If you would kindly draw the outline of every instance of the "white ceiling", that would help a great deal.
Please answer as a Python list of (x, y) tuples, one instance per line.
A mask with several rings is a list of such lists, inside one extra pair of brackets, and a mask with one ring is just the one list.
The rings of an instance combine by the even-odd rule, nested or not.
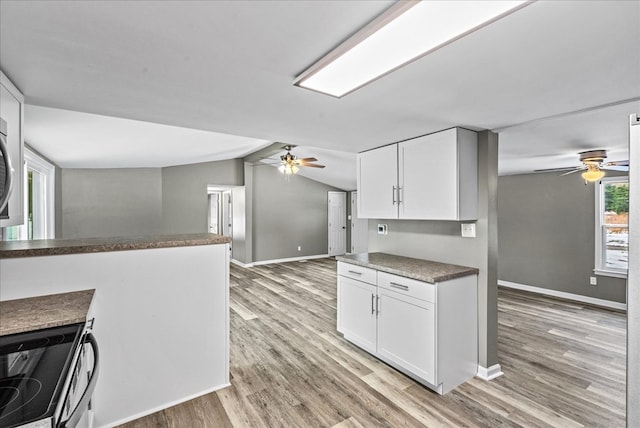
[[(0, 0), (0, 67), (25, 94), (28, 106), (25, 116), (27, 142), (63, 166), (141, 166), (132, 147), (139, 146), (142, 161), (172, 164), (231, 157), (272, 140), (298, 145), (296, 156), (316, 156), (328, 168), (310, 172), (331, 185), (330, 153), (351, 167), (349, 188), (355, 188), (354, 153), (454, 126), (500, 131), (500, 174), (526, 173), (536, 169), (577, 164), (577, 152), (595, 147), (609, 150), (611, 159), (627, 159), (628, 115), (640, 111), (640, 1), (539, 1), (443, 48), (339, 100), (292, 86), (294, 77), (389, 6), (390, 1), (221, 1), (199, 2), (161, 1), (107, 2), (20, 1)], [(172, 138), (150, 150), (145, 143), (156, 139), (150, 130), (126, 142), (127, 128), (112, 128), (119, 122), (70, 112), (80, 112), (186, 128), (178, 143)], [(102, 122), (112, 136), (106, 141), (70, 131), (92, 121), (96, 126), (94, 135), (105, 134)], [(57, 118), (67, 130), (60, 141), (41, 131)], [(188, 129), (248, 137), (244, 139), (197, 132)], [(160, 135), (170, 128), (158, 127)]]

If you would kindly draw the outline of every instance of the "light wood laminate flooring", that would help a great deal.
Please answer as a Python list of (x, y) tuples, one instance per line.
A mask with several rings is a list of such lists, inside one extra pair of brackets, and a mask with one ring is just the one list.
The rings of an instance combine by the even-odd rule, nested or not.
[(440, 396), (391, 368), (343, 339), (336, 331), (336, 263), (332, 258), (260, 266), (248, 269), (232, 265), (230, 277), (231, 331), (230, 369), (232, 386), (123, 425), (126, 427), (340, 427), (625, 427), (625, 349), (626, 319), (625, 314), (507, 289), (499, 289), (498, 316), (498, 356), (504, 375), (490, 382), (474, 378), (444, 396)]

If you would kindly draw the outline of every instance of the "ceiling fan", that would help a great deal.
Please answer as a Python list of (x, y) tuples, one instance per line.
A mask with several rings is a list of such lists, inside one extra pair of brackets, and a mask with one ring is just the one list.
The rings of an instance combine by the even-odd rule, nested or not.
[(582, 166), (572, 167), (554, 168), (533, 170), (536, 172), (567, 171), (562, 176), (571, 174), (577, 172), (583, 171), (581, 175), (585, 182), (596, 182), (606, 175), (604, 170), (611, 170), (628, 171), (629, 164), (628, 160), (613, 161), (605, 162), (607, 155), (606, 150), (600, 149), (598, 150), (592, 150), (584, 151), (579, 153), (579, 159), (582, 163)]
[(292, 147), (288, 145), (283, 148), (288, 152), (285, 154), (280, 156), (281, 161), (278, 170), (286, 175), (291, 175), (297, 173), (300, 167), (326, 168), (325, 166), (313, 162), (319, 161), (316, 158), (312, 157), (298, 159), (295, 155), (291, 154)]

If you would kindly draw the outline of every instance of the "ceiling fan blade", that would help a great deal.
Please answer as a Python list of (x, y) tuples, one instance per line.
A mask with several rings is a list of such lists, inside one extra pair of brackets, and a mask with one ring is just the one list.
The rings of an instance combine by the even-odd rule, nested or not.
[(303, 163), (305, 164), (300, 164), (300, 166), (308, 167), (319, 168), (325, 168), (325, 165), (315, 164), (307, 163)]
[(613, 165), (609, 166), (605, 165), (600, 168), (604, 170), (623, 171), (629, 171), (629, 166), (627, 165)]
[(578, 168), (560, 175), (560, 176), (564, 176), (578, 172), (585, 170), (585, 168)]
[(257, 166), (261, 166), (270, 165), (268, 166), (278, 165), (282, 164), (281, 160), (276, 162), (266, 162), (252, 163), (251, 166), (253, 167)]
[(313, 157), (310, 157), (306, 158), (296, 159), (297, 162), (315, 162), (319, 161), (315, 158)]
[(568, 171), (576, 169), (584, 169), (581, 167), (576, 166), (572, 166), (570, 167), (552, 168), (542, 169), (538, 169), (533, 171), (534, 173), (541, 172), (553, 172)]
[(605, 163), (603, 166), (607, 167), (610, 166), (629, 166), (629, 160), (622, 160), (618, 161), (613, 161)]

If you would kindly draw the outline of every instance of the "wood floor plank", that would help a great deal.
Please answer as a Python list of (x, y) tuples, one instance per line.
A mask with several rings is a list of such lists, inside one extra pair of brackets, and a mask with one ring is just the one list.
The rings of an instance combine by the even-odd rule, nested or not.
[(510, 427), (542, 428), (599, 427), (625, 427), (626, 319), (623, 313), (500, 287), (498, 297), (498, 356), (504, 375), (490, 382), (474, 378), (442, 397), (345, 340), (336, 330), (336, 261), (327, 258), (246, 268), (230, 265), (230, 368), (231, 386), (123, 425), (127, 428), (176, 427), (210, 428), (219, 427), (330, 427), (341, 428), (384, 427)]

